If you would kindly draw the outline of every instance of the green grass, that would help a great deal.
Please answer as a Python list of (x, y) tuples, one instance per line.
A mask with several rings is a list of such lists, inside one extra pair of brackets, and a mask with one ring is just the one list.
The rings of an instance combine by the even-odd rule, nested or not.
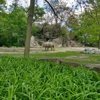
[[(7, 56), (0, 56), (0, 100), (99, 100), (100, 96), (100, 74), (92, 70), (88, 70), (85, 68), (81, 66), (80, 66), (76, 68), (64, 65), (58, 65), (55, 63), (40, 61), (36, 61), (32, 58), (15, 57)], [(57, 54), (56, 52), (55, 56)]]
[[(62, 59), (66, 61), (73, 62), (77, 62), (81, 64), (93, 63), (94, 64), (100, 64), (100, 54), (84, 54), (79, 52), (69, 51), (65, 51), (67, 52), (63, 52), (49, 53), (34, 53), (32, 54), (31, 52), (30, 57), (33, 58), (58, 58)], [(23, 57), (23, 54), (9, 54), (9, 56), (22, 57)]]

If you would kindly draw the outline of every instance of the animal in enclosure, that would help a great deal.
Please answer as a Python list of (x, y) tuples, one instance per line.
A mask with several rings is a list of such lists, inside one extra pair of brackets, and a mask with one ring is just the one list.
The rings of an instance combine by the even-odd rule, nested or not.
[(46, 50), (44, 51), (49, 50), (49, 48), (52, 48), (50, 49), (54, 51), (55, 49), (54, 43), (52, 42), (45, 42), (44, 41), (43, 46), (45, 49)]

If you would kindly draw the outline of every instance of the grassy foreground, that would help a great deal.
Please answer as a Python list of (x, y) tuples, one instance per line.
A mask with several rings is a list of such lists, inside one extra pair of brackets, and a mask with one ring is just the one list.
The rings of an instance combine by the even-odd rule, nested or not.
[(16, 57), (6, 56), (0, 56), (0, 100), (100, 100), (100, 74), (94, 71), (85, 69), (84, 67), (80, 66), (76, 68), (69, 66), (71, 67), (69, 67), (65, 65), (58, 65), (54, 63), (49, 62), (37, 61), (36, 61), (32, 58), (25, 58), (19, 57), (21, 58)]
[[(86, 54), (79, 52), (71, 51), (68, 51), (64, 52), (57, 52), (49, 53), (50, 52), (41, 53), (43, 52), (39, 53), (31, 53), (30, 56), (32, 58), (60, 58), (61, 60), (65, 60), (65, 61), (78, 63), (83, 64), (90, 64), (88, 63), (92, 64), (90, 63), (95, 64), (100, 64), (100, 54)], [(7, 55), (14, 57), (23, 57), (24, 55), (25, 54), (21, 54), (15, 53), (17, 54), (4, 54)]]

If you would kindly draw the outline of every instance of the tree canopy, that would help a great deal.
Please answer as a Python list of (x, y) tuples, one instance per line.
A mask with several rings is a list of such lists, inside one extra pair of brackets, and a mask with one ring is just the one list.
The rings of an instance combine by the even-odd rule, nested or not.
[(100, 7), (98, 3), (96, 3), (100, 1), (95, 2), (91, 0), (91, 1), (88, 2), (91, 4), (89, 8), (85, 8), (84, 13), (80, 14), (77, 26), (75, 30), (76, 32), (81, 33), (81, 37), (79, 36), (81, 39), (85, 36), (83, 35), (86, 35), (87, 41), (88, 43), (92, 43), (99, 44), (98, 47), (99, 49), (100, 47), (100, 41), (99, 43), (100, 39), (100, 26), (99, 28), (100, 24), (100, 16), (99, 18), (100, 12)]

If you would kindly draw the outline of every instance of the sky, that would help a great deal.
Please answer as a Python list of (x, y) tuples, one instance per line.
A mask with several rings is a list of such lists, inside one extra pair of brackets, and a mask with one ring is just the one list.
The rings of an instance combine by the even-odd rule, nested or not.
[[(30, 4), (30, 0), (19, 0), (19, 4), (25, 7), (28, 7)], [(72, 7), (72, 5), (75, 5), (77, 0), (62, 0), (69, 3), (66, 4), (68, 5), (66, 6)], [(75, 13), (78, 14), (83, 13), (81, 12), (85, 10), (81, 7), (81, 9), (80, 10), (80, 6), (79, 9), (75, 10)], [(38, 0), (38, 5), (41, 7), (43, 7), (43, 0)], [(7, 2), (7, 6), (11, 5), (14, 0), (6, 0)], [(48, 1), (49, 1), (50, 0), (48, 0)], [(81, 0), (79, 0), (79, 1), (80, 1)], [(47, 15), (48, 15), (48, 14), (47, 13)], [(48, 18), (47, 17), (47, 19), (48, 19)]]
[[(30, 0), (19, 0), (19, 4), (23, 6), (26, 7), (30, 5)], [(77, 0), (62, 0), (66, 2), (69, 2), (67, 3), (67, 6), (72, 7), (73, 4), (76, 4), (76, 2)], [(38, 1), (38, 4), (40, 7), (43, 7), (43, 0), (37, 0)], [(6, 0), (7, 1), (7, 6), (11, 5), (14, 0)], [(79, 9), (76, 10), (76, 13), (78, 14), (78, 13), (81, 13), (84, 9), (83, 8), (80, 9), (80, 6)], [(81, 0), (78, 0), (78, 1), (81, 1)], [(48, 0), (49, 1), (49, 0)], [(82, 10), (82, 11), (81, 10)]]
[[(19, 3), (23, 5), (24, 6), (29, 6), (30, 2), (30, 0), (19, 0)], [(75, 3), (75, 0), (62, 0), (68, 2), (69, 7), (70, 6), (74, 3)], [(43, 5), (43, 0), (38, 0), (38, 3), (41, 8)], [(13, 1), (15, 0), (6, 0), (7, 2), (8, 7), (12, 2)], [(48, 1), (49, 1), (50, 0), (48, 0)]]
[[(30, 5), (30, 0), (19, 0), (19, 4), (20, 4), (26, 7)], [(7, 6), (11, 5), (14, 0), (6, 0), (7, 2)], [(38, 3), (41, 8), (43, 5), (43, 0), (38, 0)]]

